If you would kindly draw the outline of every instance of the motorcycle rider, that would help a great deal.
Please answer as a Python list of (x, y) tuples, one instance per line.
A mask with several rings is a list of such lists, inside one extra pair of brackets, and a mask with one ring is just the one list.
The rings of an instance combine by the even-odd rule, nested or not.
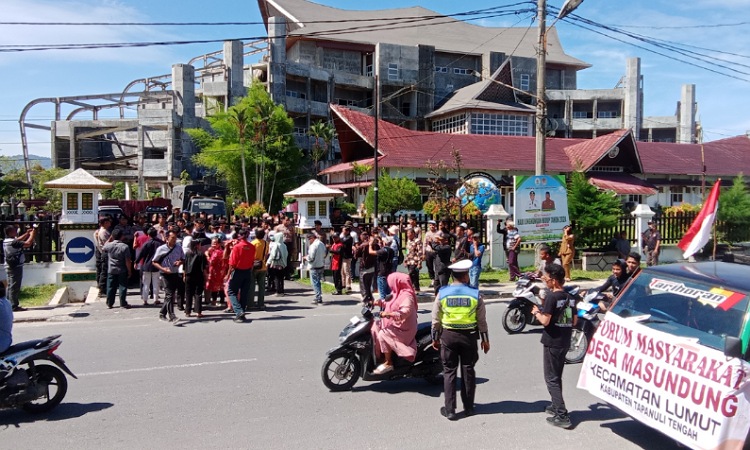
[(611, 302), (619, 293), (628, 281), (630, 277), (627, 272), (627, 266), (625, 261), (618, 259), (612, 265), (612, 273), (602, 285), (594, 289), (596, 291), (600, 293), (605, 291), (610, 288), (612, 289), (612, 293), (606, 293), (607, 299), (606, 301), (601, 301), (597, 304), (603, 312), (608, 310), (608, 308)]
[(4, 352), (12, 345), (12, 337), (13, 315), (12, 306), (10, 302), (6, 297), (6, 289), (4, 285), (0, 284), (0, 353)]
[(470, 260), (463, 260), (449, 266), (455, 282), (440, 289), (433, 305), (432, 316), (432, 347), (440, 350), (444, 369), (444, 382), (445, 404), (440, 410), (441, 414), (450, 420), (457, 420), (456, 410), (456, 373), (460, 360), (462, 381), (461, 395), (465, 416), (474, 415), (474, 400), (476, 383), (474, 366), (478, 359), (477, 342), (477, 331), (481, 338), (481, 347), (485, 354), (490, 350), (485, 305), (478, 289), (469, 287), (469, 270), (473, 264)]
[(384, 362), (377, 367), (373, 373), (379, 375), (389, 372), (393, 370), (392, 354), (395, 352), (398, 356), (410, 362), (414, 362), (417, 352), (417, 344), (415, 339), (417, 330), (417, 303), (416, 294), (411, 283), (409, 276), (403, 273), (395, 272), (386, 277), (392, 296), (390, 301), (376, 300), (372, 303), (384, 309), (380, 314), (380, 321), (375, 323), (371, 329), (376, 356), (379, 360), (381, 355), (384, 357)]

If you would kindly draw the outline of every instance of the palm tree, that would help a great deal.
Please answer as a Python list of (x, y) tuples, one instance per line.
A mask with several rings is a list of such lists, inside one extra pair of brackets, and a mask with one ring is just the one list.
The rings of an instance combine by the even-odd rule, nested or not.
[[(313, 147), (310, 151), (310, 155), (313, 165), (312, 169), (314, 178), (317, 178), (317, 174), (320, 160), (329, 152), (330, 145), (335, 138), (335, 130), (331, 124), (319, 121), (309, 127), (308, 135), (314, 139)], [(320, 146), (320, 140), (323, 140), (324, 146)]]

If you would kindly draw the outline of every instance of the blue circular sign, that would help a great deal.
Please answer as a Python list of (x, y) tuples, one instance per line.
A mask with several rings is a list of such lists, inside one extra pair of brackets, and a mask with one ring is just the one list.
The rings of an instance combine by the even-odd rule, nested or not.
[(94, 244), (91, 239), (84, 237), (76, 237), (67, 243), (65, 252), (68, 259), (73, 263), (82, 264), (88, 262), (94, 255)]

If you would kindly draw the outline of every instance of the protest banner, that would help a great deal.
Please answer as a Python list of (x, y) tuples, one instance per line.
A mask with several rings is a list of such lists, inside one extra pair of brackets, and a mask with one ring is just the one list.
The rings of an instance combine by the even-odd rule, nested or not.
[(742, 449), (750, 424), (750, 364), (738, 358), (728, 358), (720, 351), (700, 344), (695, 340), (658, 331), (639, 323), (637, 317), (625, 318), (608, 312), (590, 343), (578, 381), (578, 387), (607, 402), (639, 421), (693, 449)]

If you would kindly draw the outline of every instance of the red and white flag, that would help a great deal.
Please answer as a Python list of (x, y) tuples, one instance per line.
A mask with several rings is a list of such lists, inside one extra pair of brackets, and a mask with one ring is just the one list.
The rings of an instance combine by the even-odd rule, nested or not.
[(718, 209), (720, 190), (720, 184), (721, 180), (719, 178), (714, 185), (705, 204), (703, 206), (700, 212), (696, 217), (688, 230), (679, 243), (678, 247), (683, 250), (683, 257), (688, 258), (700, 250), (709, 240), (712, 226), (716, 218)]

